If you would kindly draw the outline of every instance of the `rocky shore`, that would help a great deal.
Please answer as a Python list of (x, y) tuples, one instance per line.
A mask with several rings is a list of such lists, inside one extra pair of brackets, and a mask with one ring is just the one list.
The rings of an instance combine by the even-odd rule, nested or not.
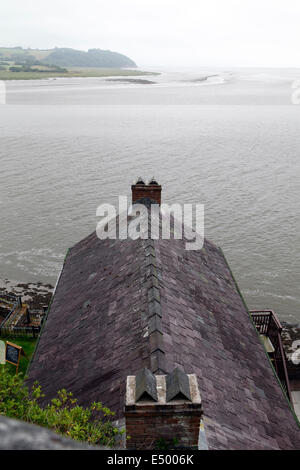
[(110, 78), (112, 79), (107, 79), (104, 81), (109, 82), (113, 82), (128, 83), (149, 85), (150, 84), (156, 84), (156, 82), (149, 80), (143, 79), (139, 79), (121, 78), (115, 78), (117, 79)]
[(7, 294), (13, 294), (17, 296), (21, 296), (23, 302), (32, 305), (36, 309), (41, 309), (45, 306), (50, 304), (51, 299), (54, 288), (51, 284), (35, 283), (24, 283), (0, 278), (0, 292)]
[(284, 349), (287, 357), (287, 365), (289, 378), (298, 382), (300, 387), (300, 324), (289, 324), (285, 322), (282, 322), (283, 331), (282, 332), (282, 336)]

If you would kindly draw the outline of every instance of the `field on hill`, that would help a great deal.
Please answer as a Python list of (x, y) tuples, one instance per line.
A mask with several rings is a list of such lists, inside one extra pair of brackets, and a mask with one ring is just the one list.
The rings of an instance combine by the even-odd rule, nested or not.
[(17, 48), (19, 47), (13, 48), (4, 48), (0, 47), (0, 56), (11, 57), (17, 54), (23, 55), (24, 56), (29, 54), (33, 56), (38, 60), (41, 60), (45, 58), (50, 54), (51, 50), (47, 50), (29, 49)]
[(91, 49), (87, 51), (82, 51), (66, 48), (58, 48), (46, 50), (30, 49), (26, 49), (18, 48), (0, 48), (0, 80), (26, 80), (62, 77), (100, 77), (123, 76), (138, 76), (151, 74), (136, 70), (136, 64), (128, 57), (120, 53), (95, 49)]
[(65, 78), (78, 77), (104, 77), (129, 76), (136, 77), (134, 76), (158, 75), (154, 73), (127, 69), (113, 69), (97, 68), (75, 69), (71, 68), (64, 72), (54, 72), (44, 71), (42, 72), (38, 70), (32, 71), (13, 72), (9, 70), (0, 70), (0, 80), (33, 80), (38, 79), (57, 78), (61, 77)]

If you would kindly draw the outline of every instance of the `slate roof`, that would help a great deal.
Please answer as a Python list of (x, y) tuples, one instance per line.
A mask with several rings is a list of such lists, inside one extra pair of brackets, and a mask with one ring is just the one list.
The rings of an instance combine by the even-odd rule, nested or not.
[(101, 401), (115, 412), (117, 418), (123, 418), (125, 383), (127, 375), (135, 375), (145, 366), (155, 373), (162, 374), (172, 372), (177, 365), (187, 373), (197, 375), (203, 406), (205, 432), (209, 449), (300, 449), (300, 430), (271, 366), (221, 250), (206, 239), (201, 251), (186, 251), (184, 240), (99, 240), (94, 233), (70, 249), (61, 274), (50, 311), (29, 371), (29, 382), (39, 380), (47, 400), (53, 397), (58, 389), (65, 388), (76, 396), (81, 404), (86, 405), (93, 401)]

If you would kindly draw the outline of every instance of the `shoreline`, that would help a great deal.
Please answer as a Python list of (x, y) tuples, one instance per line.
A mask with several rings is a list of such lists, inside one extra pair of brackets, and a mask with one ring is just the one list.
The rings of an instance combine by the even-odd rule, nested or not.
[(98, 78), (121, 77), (131, 77), (152, 76), (156, 76), (161, 74), (157, 72), (144, 71), (133, 69), (116, 69), (104, 68), (78, 69), (80, 68), (74, 69), (69, 68), (67, 72), (58, 73), (54, 72), (20, 72), (0, 71), (0, 81), (8, 81), (31, 80), (60, 79), (58, 78)]
[[(50, 303), (55, 286), (51, 284), (43, 282), (28, 282), (12, 280), (5, 278), (0, 278), (0, 293), (13, 294), (17, 296), (21, 296), (24, 302), (32, 303), (42, 306)], [(281, 323), (283, 329), (282, 333), (282, 337), (286, 353), (289, 358), (294, 350), (292, 346), (293, 342), (300, 339), (300, 323), (289, 323), (282, 320)]]
[(51, 284), (46, 284), (39, 282), (36, 283), (32, 282), (24, 282), (11, 280), (0, 278), (0, 293), (11, 294), (22, 297), (22, 301), (29, 304), (33, 304), (36, 309), (42, 309), (45, 305), (49, 305), (53, 294), (54, 288)]
[(134, 78), (123, 77), (125, 78), (108, 78), (104, 81), (107, 82), (124, 83), (129, 84), (134, 83), (132, 84), (137, 84), (150, 85), (158, 83), (151, 80), (142, 79)]

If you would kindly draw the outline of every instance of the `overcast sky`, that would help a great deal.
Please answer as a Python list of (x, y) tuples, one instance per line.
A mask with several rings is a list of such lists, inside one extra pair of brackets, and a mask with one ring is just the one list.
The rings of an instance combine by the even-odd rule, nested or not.
[(0, 9), (0, 46), (19, 46), (35, 48), (70, 47), (86, 50), (90, 48), (108, 49), (124, 53), (136, 61), (139, 66), (153, 65), (196, 66), (275, 66), (300, 67), (300, 0), (104, 0), (1, 0)]

